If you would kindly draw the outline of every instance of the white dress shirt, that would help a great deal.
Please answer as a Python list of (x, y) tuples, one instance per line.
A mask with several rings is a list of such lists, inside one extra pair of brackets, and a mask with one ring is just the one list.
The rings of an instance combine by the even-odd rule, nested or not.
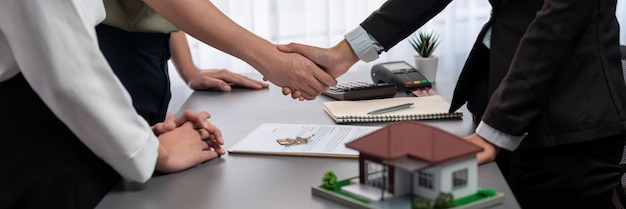
[[(2, 0), (0, 8), (0, 82), (7, 80), (21, 72), (37, 94), (59, 119), (92, 151), (110, 165), (128, 181), (146, 182), (151, 176), (155, 168), (158, 145), (158, 140), (145, 120), (138, 115), (134, 109), (129, 95), (112, 71), (99, 49), (94, 27), (104, 19), (105, 13), (102, 0)], [(33, 124), (43, 127), (47, 124), (37, 124), (37, 118), (32, 118)]]
[[(383, 48), (376, 39), (360, 26), (359, 26), (344, 36), (346, 40), (360, 60), (367, 62), (373, 61), (379, 57), (379, 54), (383, 52)], [(498, 130), (481, 121), (476, 129), (476, 133), (483, 138), (493, 144), (501, 148), (512, 151), (518, 148), (524, 136), (516, 136), (505, 133)], [(490, 44), (490, 37), (491, 29), (488, 34), (482, 42), (489, 48)]]

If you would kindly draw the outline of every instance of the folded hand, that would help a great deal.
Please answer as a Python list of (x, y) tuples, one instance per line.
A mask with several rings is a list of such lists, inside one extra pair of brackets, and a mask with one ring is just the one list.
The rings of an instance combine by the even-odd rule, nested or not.
[(157, 159), (156, 168), (157, 171), (168, 173), (175, 172), (187, 169), (205, 161), (215, 158), (225, 153), (220, 144), (215, 140), (215, 136), (210, 130), (214, 131), (218, 129), (211, 125), (206, 125), (210, 128), (208, 130), (204, 128), (196, 129), (194, 123), (190, 122), (185, 122), (184, 124), (170, 131), (159, 136), (159, 154)]

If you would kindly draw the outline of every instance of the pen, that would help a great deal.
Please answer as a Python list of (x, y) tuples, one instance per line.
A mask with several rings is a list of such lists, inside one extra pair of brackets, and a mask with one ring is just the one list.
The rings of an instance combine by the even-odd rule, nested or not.
[(407, 108), (412, 107), (410, 106), (414, 104), (412, 103), (403, 103), (405, 104), (396, 105), (388, 107), (378, 109), (374, 110), (371, 111), (366, 114), (378, 114), (393, 111)]

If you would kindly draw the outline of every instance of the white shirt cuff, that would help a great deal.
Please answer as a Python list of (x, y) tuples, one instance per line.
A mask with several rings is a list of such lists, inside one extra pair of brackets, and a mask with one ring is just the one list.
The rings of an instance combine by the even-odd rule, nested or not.
[(359, 26), (353, 30), (345, 35), (347, 41), (359, 59), (365, 62), (370, 62), (375, 60), (379, 58), (379, 54), (385, 49), (379, 44), (377, 40), (371, 36), (360, 26)]
[(490, 27), (487, 31), (482, 41), (482, 42), (489, 50), (491, 47), (491, 39), (492, 27)]
[(505, 133), (498, 130), (481, 121), (476, 129), (476, 133), (484, 139), (495, 145), (499, 147), (507, 150), (512, 151), (518, 148), (524, 137), (525, 136), (516, 136)]

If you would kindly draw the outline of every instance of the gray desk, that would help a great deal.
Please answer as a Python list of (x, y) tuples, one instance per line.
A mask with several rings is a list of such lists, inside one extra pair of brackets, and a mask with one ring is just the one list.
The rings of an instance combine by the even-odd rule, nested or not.
[[(310, 186), (321, 184), (321, 178), (326, 171), (333, 170), (340, 179), (358, 175), (358, 162), (354, 159), (316, 158), (230, 154), (182, 172), (152, 178), (138, 191), (115, 191), (108, 194), (97, 207), (98, 209), (123, 208), (133, 209), (156, 208), (170, 209), (175, 208), (245, 209), (260, 208), (282, 209), (305, 208), (317, 209), (346, 208), (342, 205), (311, 195)], [(191, 109), (196, 111), (207, 110), (212, 114), (210, 121), (221, 129), (225, 142), (225, 148), (229, 148), (263, 122), (313, 124), (335, 124), (324, 112), (320, 103), (331, 100), (323, 95), (312, 101), (301, 102), (282, 95), (279, 88), (273, 86), (269, 89), (257, 90), (234, 89), (231, 93), (211, 92), (194, 92), (180, 110)], [(479, 187), (492, 188), (506, 194), (504, 203), (495, 207), (509, 209), (520, 208), (494, 162), (479, 167)], [(464, 120), (446, 121), (427, 121), (430, 123), (461, 136), (467, 135), (473, 131), (470, 114), (465, 110)], [(454, 86), (453, 79), (448, 79), (445, 74), (439, 73), (435, 89), (449, 101)], [(366, 71), (343, 76), (339, 80), (370, 80)]]

